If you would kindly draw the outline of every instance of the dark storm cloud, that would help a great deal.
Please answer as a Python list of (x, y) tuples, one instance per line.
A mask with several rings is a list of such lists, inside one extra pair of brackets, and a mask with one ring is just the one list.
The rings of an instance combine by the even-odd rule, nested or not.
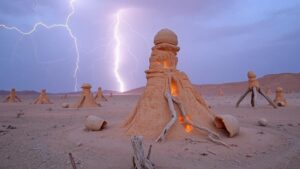
[[(240, 36), (247, 35), (258, 36), (260, 35), (254, 35), (261, 31), (265, 31), (267, 33), (274, 31), (275, 27), (285, 27), (288, 25), (282, 25), (280, 20), (289, 20), (291, 16), (299, 18), (300, 14), (300, 6), (295, 6), (295, 7), (278, 10), (274, 11), (267, 15), (254, 22), (240, 24), (238, 25), (223, 25), (216, 27), (199, 27), (199, 32), (204, 32), (197, 35), (199, 36), (194, 36), (194, 41), (200, 40), (203, 41), (215, 41), (228, 38), (234, 38)], [(292, 31), (283, 36), (279, 39), (289, 40), (289, 38), (293, 39), (297, 39), (299, 38), (298, 34), (300, 29), (300, 22), (297, 22), (297, 19), (293, 19), (295, 20), (290, 21), (292, 25), (291, 28), (297, 31)], [(274, 33), (275, 37), (276, 35), (275, 31)]]

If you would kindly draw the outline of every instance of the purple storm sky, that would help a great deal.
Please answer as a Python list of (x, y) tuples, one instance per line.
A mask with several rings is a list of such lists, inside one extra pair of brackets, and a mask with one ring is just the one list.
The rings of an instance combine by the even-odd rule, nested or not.
[[(115, 41), (113, 36), (117, 10), (122, 10), (119, 33), (121, 42), (120, 50), (121, 54), (120, 75), (124, 81), (126, 90), (145, 85), (146, 81), (144, 72), (148, 67), (148, 62), (155, 33), (163, 28), (169, 28), (178, 34), (180, 48), (178, 68), (187, 73), (191, 81), (196, 84), (219, 83), (246, 80), (246, 74), (248, 70), (253, 70), (260, 76), (268, 74), (287, 72), (300, 72), (300, 0), (292, 0), (192, 0), (188, 1), (160, 0), (78, 0), (74, 3), (75, 13), (70, 19), (70, 27), (77, 38), (80, 55), (78, 78), (79, 85), (85, 82), (91, 83), (94, 91), (99, 86), (105, 89), (119, 90), (119, 85), (114, 74), (114, 53)], [(14, 86), (18, 90), (38, 90), (45, 88), (51, 92), (62, 92), (73, 91), (75, 80), (73, 76), (76, 60), (74, 43), (65, 28), (55, 28), (50, 30), (40, 27), (29, 36), (24, 36), (15, 31), (0, 27), (0, 89), (8, 90)], [(15, 26), (24, 31), (29, 31), (35, 23), (40, 21), (49, 25), (54, 24), (64, 24), (67, 16), (71, 10), (68, 0), (0, 0), (0, 23), (9, 26)]]

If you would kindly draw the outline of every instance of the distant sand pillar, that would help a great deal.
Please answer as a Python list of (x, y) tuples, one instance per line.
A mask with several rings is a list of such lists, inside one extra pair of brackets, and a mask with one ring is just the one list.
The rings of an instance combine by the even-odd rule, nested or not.
[(239, 99), (236, 104), (236, 107), (239, 107), (240, 102), (245, 98), (247, 94), (251, 92), (251, 104), (253, 108), (255, 105), (255, 93), (256, 91), (260, 94), (275, 108), (276, 108), (276, 106), (269, 97), (264, 94), (261, 90), (259, 86), (259, 84), (256, 78), (256, 74), (252, 71), (250, 71), (247, 73), (248, 79), (248, 89)]
[(82, 91), (80, 99), (75, 105), (74, 107), (76, 108), (89, 107), (99, 107), (99, 106), (95, 101), (91, 92), (91, 85), (88, 83), (84, 83), (81, 88), (82, 88)]
[(107, 101), (106, 97), (103, 95), (102, 88), (100, 87), (98, 87), (98, 90), (95, 96), (95, 100), (98, 101), (96, 100), (103, 101)]
[(51, 103), (46, 93), (46, 89), (43, 89), (38, 97), (34, 102), (34, 104), (51, 104)]
[(282, 87), (277, 87), (276, 90), (275, 98), (274, 100), (274, 104), (275, 102), (277, 106), (283, 107), (287, 106), (287, 102), (284, 96)]
[(13, 103), (17, 102), (21, 102), (21, 99), (18, 97), (16, 93), (16, 89), (14, 88), (12, 88), (10, 93), (6, 98), (4, 101), (4, 102)]

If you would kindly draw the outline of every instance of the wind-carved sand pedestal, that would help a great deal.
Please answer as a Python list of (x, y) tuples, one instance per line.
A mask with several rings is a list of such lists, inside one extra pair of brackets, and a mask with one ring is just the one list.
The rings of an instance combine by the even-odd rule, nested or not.
[(107, 101), (106, 97), (104, 95), (101, 87), (98, 87), (98, 90), (95, 96), (95, 100), (98, 101)]
[(16, 91), (16, 89), (14, 88), (12, 88), (10, 94), (5, 98), (4, 102), (9, 103), (21, 102), (21, 99), (17, 96)]
[(237, 119), (230, 115), (225, 115), (219, 116), (209, 109), (205, 101), (199, 93), (194, 88), (188, 77), (184, 72), (177, 70), (176, 66), (178, 62), (177, 53), (180, 49), (177, 45), (178, 45), (177, 35), (169, 29), (163, 29), (157, 33), (154, 39), (154, 46), (149, 60), (150, 64), (149, 69), (145, 71), (147, 80), (147, 84), (144, 92), (140, 98), (133, 112), (129, 116), (124, 125), (127, 135), (142, 135), (147, 138), (154, 139), (159, 143), (165, 139), (184, 138), (190, 135), (201, 136), (208, 136), (209, 139), (215, 142), (225, 145), (220, 139), (218, 132), (225, 131), (231, 137), (235, 136), (239, 131), (239, 125)]
[(275, 108), (276, 108), (276, 106), (269, 97), (264, 94), (261, 90), (258, 82), (256, 78), (256, 74), (254, 72), (250, 71), (247, 73), (248, 79), (248, 88), (246, 92), (240, 97), (236, 104), (236, 107), (239, 107), (239, 105), (244, 98), (245, 98), (247, 94), (251, 92), (251, 103), (252, 107), (255, 107), (255, 99), (256, 91), (264, 97), (270, 104), (271, 105)]
[(224, 96), (224, 92), (223, 92), (222, 88), (219, 88), (218, 92), (218, 96)]
[(52, 104), (49, 99), (46, 93), (46, 89), (42, 89), (40, 94), (34, 102), (34, 104)]
[(287, 106), (287, 102), (284, 96), (282, 87), (277, 87), (276, 90), (274, 102), (277, 106), (283, 107)]
[(81, 87), (82, 89), (81, 96), (77, 103), (72, 107), (76, 108), (91, 107), (99, 107), (99, 106), (96, 102), (92, 94), (91, 89), (92, 86), (88, 83), (84, 83)]

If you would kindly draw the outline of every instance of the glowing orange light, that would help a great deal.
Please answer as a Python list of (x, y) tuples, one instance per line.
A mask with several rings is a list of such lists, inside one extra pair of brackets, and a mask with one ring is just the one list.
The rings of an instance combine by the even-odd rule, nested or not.
[(177, 84), (175, 80), (172, 79), (171, 82), (171, 95), (173, 96), (177, 96), (178, 94)]
[(193, 130), (193, 127), (191, 125), (187, 124), (185, 126), (185, 130), (188, 134), (189, 133)]
[(167, 61), (163, 61), (163, 67), (165, 68), (169, 68)]
[(178, 116), (180, 117), (178, 118), (180, 123), (183, 124), (184, 122), (184, 118), (182, 116)]
[(191, 119), (189, 115), (186, 115), (186, 118), (189, 122)]

